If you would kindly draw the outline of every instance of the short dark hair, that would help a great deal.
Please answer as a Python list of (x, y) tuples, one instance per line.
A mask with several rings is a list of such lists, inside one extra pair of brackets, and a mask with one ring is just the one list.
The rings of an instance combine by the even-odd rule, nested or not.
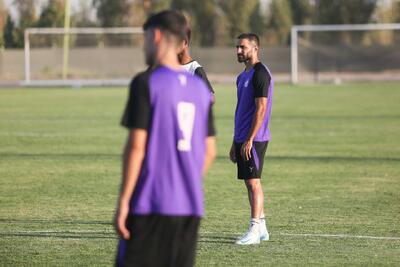
[(187, 24), (186, 19), (180, 12), (173, 10), (165, 10), (150, 16), (146, 21), (143, 26), (143, 30), (147, 30), (153, 28), (158, 28), (163, 31), (165, 31), (177, 37), (179, 41), (183, 41), (186, 36), (186, 32), (185, 25)]
[(249, 39), (247, 40), (255, 42), (257, 46), (260, 46), (260, 41), (258, 35), (254, 33), (244, 33), (240, 34), (237, 38), (238, 39)]

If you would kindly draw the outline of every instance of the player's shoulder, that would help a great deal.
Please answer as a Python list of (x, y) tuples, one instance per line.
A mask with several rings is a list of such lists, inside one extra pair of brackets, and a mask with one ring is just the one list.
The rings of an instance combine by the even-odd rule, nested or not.
[(253, 69), (254, 69), (253, 79), (253, 83), (255, 80), (267, 80), (269, 83), (272, 79), (272, 76), (270, 71), (269, 70), (263, 63), (259, 62), (258, 63), (254, 65)]
[(268, 68), (263, 63), (259, 62), (255, 64), (253, 68), (254, 68), (254, 74), (262, 75), (266, 75), (266, 76), (271, 78), (271, 74)]
[(203, 80), (199, 76), (191, 74), (192, 73), (185, 72), (184, 73), (188, 80), (192, 83), (203, 83)]
[(132, 89), (136, 87), (142, 86), (146, 86), (148, 83), (149, 77), (152, 70), (151, 69), (147, 69), (147, 70), (137, 73), (132, 79), (130, 83), (130, 88)]
[(190, 64), (191, 68), (196, 69), (200, 67), (203, 67), (199, 64), (200, 63), (195, 60), (193, 60), (187, 64)]
[(186, 64), (182, 65), (183, 69), (184, 69), (193, 75), (194, 75), (197, 69), (203, 67), (195, 60), (193, 60), (191, 61)]

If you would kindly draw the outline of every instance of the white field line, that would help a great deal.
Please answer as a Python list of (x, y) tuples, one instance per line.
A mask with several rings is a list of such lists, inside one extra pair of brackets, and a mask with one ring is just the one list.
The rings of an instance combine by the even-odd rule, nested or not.
[(281, 233), (278, 235), (286, 236), (290, 236), (309, 237), (314, 237), (333, 238), (349, 238), (368, 239), (388, 240), (400, 240), (400, 237), (391, 237), (371, 236), (356, 235), (340, 234), (305, 234), (285, 233)]
[[(326, 234), (304, 233), (280, 233), (274, 234), (273, 232), (272, 236), (283, 236), (306, 237), (310, 237), (333, 238), (349, 238), (364, 239), (387, 240), (400, 240), (400, 237), (388, 236), (369, 236), (359, 235), (337, 234)], [(83, 234), (87, 233), (104, 234), (113, 234), (116, 232), (112, 230), (35, 230), (31, 231), (0, 231), (0, 235), (15, 234), (13, 235), (43, 234), (43, 235), (50, 234)], [(214, 232), (200, 231), (200, 238), (207, 238), (207, 236), (201, 236), (204, 235), (215, 235), (217, 236), (223, 234), (223, 235), (230, 234), (228, 235), (238, 236), (243, 233), (227, 232)]]
[[(391, 236), (387, 237), (377, 236), (368, 236), (358, 235), (338, 234), (325, 234), (305, 233), (270, 233), (270, 236), (284, 236), (305, 237), (312, 237), (333, 238), (350, 238), (367, 239), (388, 240), (400, 240), (400, 237), (395, 237)], [(218, 233), (214, 232), (200, 232), (200, 234), (210, 235), (215, 234), (213, 235), (218, 235)], [(236, 236), (242, 235), (244, 233), (224, 232), (226, 234), (230, 234)]]

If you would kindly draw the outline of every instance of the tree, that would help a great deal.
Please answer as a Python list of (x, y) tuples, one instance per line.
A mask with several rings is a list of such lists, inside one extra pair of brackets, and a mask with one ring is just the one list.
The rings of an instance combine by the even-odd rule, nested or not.
[(400, 1), (397, 1), (395, 4), (395, 10), (397, 11), (397, 15), (396, 22), (399, 23), (400, 23)]
[(148, 16), (152, 13), (154, 13), (171, 7), (171, 0), (143, 0), (143, 7), (147, 16)]
[(97, 18), (99, 19), (101, 27), (121, 27), (127, 25), (126, 20), (129, 13), (129, 5), (127, 0), (94, 0), (93, 3), (94, 6), (97, 10)]
[(14, 4), (17, 10), (18, 14), (19, 20), (17, 24), (17, 28), (15, 30), (14, 38), (16, 46), (19, 47), (23, 47), (24, 43), (24, 32), (26, 28), (35, 26), (36, 20), (37, 20), (35, 6), (35, 1), (33, 0), (14, 0), (13, 4)]
[(265, 32), (267, 26), (266, 23), (266, 19), (264, 15), (261, 11), (259, 2), (258, 1), (251, 15), (249, 24), (251, 32), (253, 32), (259, 35), (260, 39), (262, 37)]
[(3, 48), (5, 44), (4, 39), (4, 30), (7, 18), (7, 13), (4, 7), (4, 5), (3, 0), (0, 0), (0, 48)]
[(292, 20), (292, 15), (290, 5), (288, 0), (273, 0), (271, 4), (271, 9), (269, 25), (269, 29), (271, 30), (271, 34), (274, 38), (273, 42), (281, 44), (287, 44), (289, 39), (290, 33), (291, 28), (293, 23)]
[(73, 20), (76, 27), (95, 27), (99, 25), (96, 22), (91, 19), (92, 5), (91, 1), (85, 1), (80, 1), (79, 3), (79, 7), (78, 12), (74, 14), (71, 20)]
[(49, 0), (49, 1), (42, 11), (38, 20), (37, 25), (39, 27), (63, 27), (64, 25), (65, 9), (64, 5), (64, 1), (60, 0)]
[(8, 15), (7, 18), (4, 30), (4, 39), (5, 47), (8, 48), (15, 48), (17, 47), (16, 36), (16, 28), (14, 23), (10, 15)]
[(36, 15), (35, 2), (34, 0), (14, 0), (14, 4), (17, 10), (19, 18), (18, 27), (21, 28), (26, 29), (24, 28), (30, 27), (34, 25), (37, 19)]
[(215, 42), (215, 34), (216, 12), (215, 14), (216, 5), (214, 0), (192, 1), (194, 0), (172, 0), (170, 8), (173, 9), (182, 11), (185, 15), (189, 15), (188, 20), (193, 32), (192, 39), (192, 43), (198, 43), (202, 46), (212, 46)]
[(224, 12), (228, 22), (228, 29), (229, 35), (232, 41), (236, 39), (237, 36), (241, 33), (249, 31), (250, 20), (251, 14), (252, 14), (257, 3), (257, 0), (249, 0), (245, 1), (241, 0), (234, 0), (226, 1), (220, 0), (219, 5)]
[(295, 25), (298, 25), (311, 24), (315, 10), (310, 0), (289, 0), (292, 16), (292, 20)]
[(316, 1), (317, 7), (317, 17), (318, 23), (323, 24), (363, 24), (369, 22), (377, 4), (377, 0), (350, 0), (352, 1), (344, 0), (327, 1), (321, 0)]
[(215, 1), (211, 0), (205, 0), (201, 1), (193, 1), (193, 9), (194, 7), (193, 13), (195, 18), (196, 24), (195, 30), (198, 35), (199, 42), (201, 46), (211, 46), (215, 44), (216, 34), (216, 24), (217, 20), (216, 7)]
[[(319, 24), (361, 24), (368, 23), (371, 19), (372, 14), (373, 14), (377, 4), (377, 0), (350, 0), (352, 1), (340, 0), (330, 1), (318, 0), (316, 3), (317, 7), (316, 20)], [(361, 42), (364, 33), (360, 32), (356, 33), (343, 32), (339, 34), (339, 38), (343, 43), (357, 43)], [(329, 43), (332, 38), (338, 38), (335, 34), (331, 34), (331, 38), (326, 37), (322, 38), (325, 42)]]

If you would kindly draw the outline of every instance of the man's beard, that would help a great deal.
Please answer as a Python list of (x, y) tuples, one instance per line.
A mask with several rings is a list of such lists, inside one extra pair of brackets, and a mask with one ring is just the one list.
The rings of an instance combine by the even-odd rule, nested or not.
[(242, 63), (247, 61), (251, 59), (250, 58), (245, 56), (244, 54), (237, 54), (237, 59), (239, 63)]

